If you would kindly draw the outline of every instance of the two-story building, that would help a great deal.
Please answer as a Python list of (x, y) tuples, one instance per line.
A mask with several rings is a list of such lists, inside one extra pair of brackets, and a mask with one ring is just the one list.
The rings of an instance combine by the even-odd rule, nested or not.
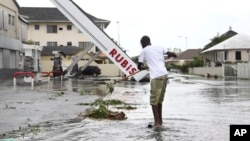
[[(29, 22), (28, 35), (28, 39), (38, 45), (43, 46), (76, 46), (82, 48), (84, 48), (88, 46), (93, 45), (86, 36), (79, 31), (57, 8), (51, 7), (48, 8), (44, 7), (21, 7), (20, 12)], [(91, 19), (103, 30), (109, 25), (110, 21), (105, 20), (97, 18), (89, 14), (87, 14), (89, 17)], [(98, 49), (94, 46), (91, 51), (95, 53)]]
[[(29, 42), (33, 43), (40, 46), (43, 46), (42, 57), (41, 56), (42, 70), (45, 71), (51, 71), (53, 66), (53, 62), (52, 62), (51, 58), (53, 58), (53, 51), (64, 51), (67, 55), (67, 58), (63, 58), (62, 64), (64, 69), (71, 64), (74, 57), (79, 55), (79, 51), (82, 51), (88, 47), (92, 47), (88, 54), (78, 62), (78, 66), (81, 66), (85, 64), (87, 60), (89, 60), (93, 54), (100, 50), (79, 30), (55, 7), (21, 7), (20, 12), (25, 18), (25, 19), (29, 21), (28, 34), (28, 38)], [(103, 31), (110, 23), (110, 21), (98, 18), (95, 17), (85, 12), (86, 15)], [(96, 65), (103, 64), (110, 64), (110, 60), (100, 55), (92, 64)], [(102, 69), (103, 75), (109, 75), (110, 70), (106, 69), (107, 73), (105, 74), (105, 67), (100, 66)], [(118, 67), (113, 67), (116, 72), (112, 74), (118, 75)], [(72, 54), (67, 54), (69, 51), (67, 50), (75, 50), (76, 52)], [(63, 47), (63, 49), (57, 48), (59, 47)]]
[(24, 56), (24, 52), (22, 43), (25, 43), (27, 40), (27, 36), (28, 22), (23, 17), (19, 15), (19, 12), (20, 8), (16, 0), (1, 0), (0, 3), (0, 79), (7, 78), (12, 78), (13, 73), (17, 71), (19, 71), (23, 69), (23, 64), (22, 64)]

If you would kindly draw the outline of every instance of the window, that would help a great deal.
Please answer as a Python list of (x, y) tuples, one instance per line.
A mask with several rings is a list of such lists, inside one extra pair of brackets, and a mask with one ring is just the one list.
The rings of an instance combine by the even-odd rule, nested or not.
[(11, 24), (14, 25), (14, 16), (11, 17), (12, 21), (11, 19)]
[(94, 44), (91, 42), (79, 42), (79, 47), (85, 49), (89, 47), (92, 47)]
[(67, 42), (67, 46), (72, 46), (72, 42)]
[(0, 9), (0, 29), (4, 28), (3, 27), (3, 20), (4, 22), (3, 18), (4, 19), (3, 11), (4, 10)]
[(8, 31), (8, 13), (5, 11), (3, 11), (3, 22), (4, 20), (3, 25), (3, 29), (6, 31)]
[(47, 42), (47, 46), (57, 46), (57, 42)]
[(72, 30), (72, 25), (67, 25), (67, 30)]
[(228, 51), (224, 51), (224, 60), (227, 60), (228, 58)]
[(13, 16), (10, 14), (8, 14), (8, 24), (10, 25), (14, 25), (14, 16)]
[(40, 28), (40, 26), (38, 25), (34, 25), (34, 29), (37, 30), (41, 29)]
[(57, 33), (57, 25), (47, 25), (47, 33)]
[(11, 24), (11, 20), (12, 18), (10, 14), (8, 14), (8, 23)]
[(235, 54), (235, 60), (241, 60), (241, 51), (236, 51)]
[(3, 68), (3, 49), (0, 48), (0, 68)]

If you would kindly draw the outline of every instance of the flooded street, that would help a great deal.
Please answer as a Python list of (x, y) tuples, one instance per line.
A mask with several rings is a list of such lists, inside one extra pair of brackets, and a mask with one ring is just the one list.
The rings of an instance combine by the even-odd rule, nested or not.
[[(40, 103), (44, 108), (40, 109), (37, 113), (46, 112), (53, 114), (50, 117), (33, 119), (30, 127), (31, 130), (28, 129), (22, 132), (8, 132), (2, 129), (1, 132), (0, 141), (7, 139), (11, 139), (15, 141), (38, 141), (42, 140), (51, 141), (128, 141), (224, 141), (229, 140), (229, 125), (234, 124), (250, 124), (250, 80), (225, 80), (212, 78), (208, 79), (201, 77), (185, 75), (172, 74), (167, 89), (165, 100), (163, 106), (163, 126), (156, 130), (147, 128), (148, 123), (153, 122), (153, 117), (151, 111), (151, 107), (149, 104), (149, 93), (150, 87), (148, 82), (134, 82), (126, 81), (116, 84), (111, 99), (119, 99), (138, 108), (134, 110), (120, 110), (125, 112), (127, 119), (120, 121), (106, 120), (82, 119), (76, 115), (77, 112), (86, 110), (89, 106), (82, 106), (76, 105), (76, 103), (90, 101), (102, 97), (105, 93), (105, 84), (100, 81), (89, 79), (84, 80), (70, 79), (63, 82), (57, 81), (53, 81), (49, 84), (46, 83), (36, 87), (34, 91), (29, 90), (30, 86), (21, 87), (17, 87), (21, 92), (31, 97), (35, 90), (39, 91), (38, 95)], [(1, 128), (10, 124), (6, 117), (6, 113), (25, 109), (17, 106), (22, 100), (15, 100), (13, 92), (17, 92), (17, 90), (9, 92), (7, 89), (11, 89), (11, 86), (1, 86), (0, 94), (1, 101), (0, 105), (1, 111)], [(57, 98), (50, 103), (54, 108), (58, 108), (58, 115), (49, 107), (45, 108), (47, 103), (52, 101), (47, 99), (51, 97), (51, 93), (56, 93), (64, 91), (66, 94)], [(6, 109), (6, 103), (11, 103), (10, 106), (16, 107), (16, 109)], [(8, 92), (13, 98), (8, 98), (3, 92)], [(40, 125), (37, 127), (33, 129), (32, 125)], [(11, 130), (16, 129), (13, 124)], [(27, 99), (23, 102), (31, 102)], [(15, 118), (18, 118), (18, 113)]]

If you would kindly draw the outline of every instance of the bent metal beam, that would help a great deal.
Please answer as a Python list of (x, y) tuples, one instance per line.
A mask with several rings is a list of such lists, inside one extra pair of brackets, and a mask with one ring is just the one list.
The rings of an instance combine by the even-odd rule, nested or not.
[(96, 25), (85, 13), (78, 5), (71, 0), (50, 0), (57, 8), (60, 11), (82, 32), (83, 33), (105, 54), (117, 67), (128, 76), (132, 74), (136, 74), (133, 76), (136, 81), (140, 81), (143, 78), (148, 74), (148, 71), (142, 71), (138, 73), (135, 73), (138, 71), (137, 66), (130, 58), (129, 56), (122, 51), (120, 47), (117, 46), (105, 32), (98, 27)]

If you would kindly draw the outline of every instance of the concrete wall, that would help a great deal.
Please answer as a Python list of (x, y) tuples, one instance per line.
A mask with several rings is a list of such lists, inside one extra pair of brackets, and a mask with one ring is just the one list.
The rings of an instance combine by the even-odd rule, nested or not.
[(98, 65), (100, 68), (102, 72), (101, 76), (121, 76), (123, 73), (122, 72), (116, 65), (112, 64), (98, 64)]
[(228, 56), (227, 60), (224, 61), (226, 61), (233, 62), (238, 61), (234, 59), (236, 59), (236, 51), (241, 51), (241, 60), (238, 60), (239, 61), (249, 61), (250, 52), (247, 50), (241, 49), (243, 50), (238, 49), (240, 50), (228, 50)]
[[(94, 65), (99, 67), (101, 70), (102, 74), (99, 76), (120, 76), (121, 74), (121, 72), (117, 66), (113, 64), (98, 64), (94, 62), (93, 62), (89, 65)], [(41, 63), (42, 68), (42, 72), (48, 72), (52, 71), (53, 67), (53, 60), (51, 60), (49, 59), (54, 57), (50, 56), (46, 56), (48, 57), (42, 56), (42, 65)], [(68, 66), (72, 63), (72, 59), (63, 59), (62, 62), (62, 66), (63, 68), (67, 68), (67, 66)], [(87, 62), (87, 61), (82, 60), (78, 62), (78, 67), (84, 66)]]
[[(207, 74), (205, 73), (208, 73), (213, 76), (216, 75), (222, 77), (224, 77), (222, 73), (223, 73), (223, 68), (221, 67), (197, 67), (195, 68), (189, 68), (189, 74), (199, 75), (203, 75), (203, 76)], [(250, 63), (237, 63), (239, 64), (235, 65), (237, 67), (235, 68), (237, 71), (237, 78), (242, 79), (250, 79)]]
[[(47, 42), (57, 42), (57, 46), (67, 46), (67, 42), (72, 42), (72, 46), (79, 46), (79, 42), (90, 42), (90, 41), (83, 33), (79, 32), (79, 31), (72, 23), (68, 22), (49, 22), (41, 23), (43, 22), (35, 23), (33, 22), (29, 24), (28, 37), (28, 39), (33, 41), (35, 42), (39, 42), (40, 44), (40, 46), (47, 46)], [(47, 25), (57, 25), (57, 33), (47, 33)], [(71, 25), (72, 27), (72, 29), (71, 30), (67, 30), (67, 25)], [(39, 25), (39, 30), (35, 30), (35, 25)], [(91, 51), (95, 52), (95, 47), (93, 47), (92, 46)]]
[(200, 75), (204, 76), (208, 73), (213, 76), (216, 75), (220, 77), (222, 77), (222, 67), (196, 67), (194, 68), (189, 68), (189, 74)]

